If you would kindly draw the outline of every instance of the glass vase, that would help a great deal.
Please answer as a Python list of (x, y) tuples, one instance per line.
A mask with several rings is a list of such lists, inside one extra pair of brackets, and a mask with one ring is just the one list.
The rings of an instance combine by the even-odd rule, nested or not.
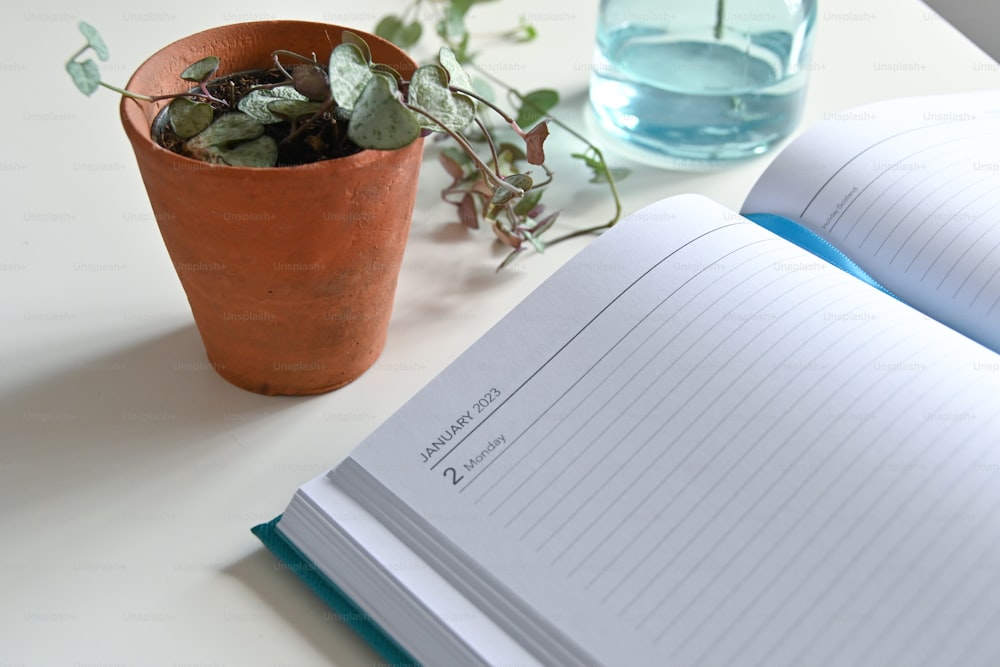
[(600, 126), (626, 142), (626, 153), (648, 163), (677, 168), (707, 168), (763, 154), (789, 135), (799, 123), (805, 95), (816, 8), (816, 0), (600, 0), (595, 60), (591, 78), (590, 101)]

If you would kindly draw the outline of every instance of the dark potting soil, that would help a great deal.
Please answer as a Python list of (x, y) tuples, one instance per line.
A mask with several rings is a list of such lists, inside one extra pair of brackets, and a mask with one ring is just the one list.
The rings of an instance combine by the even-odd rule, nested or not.
[[(320, 117), (305, 123), (305, 127), (290, 140), (288, 138), (294, 129), (291, 121), (265, 125), (265, 133), (275, 139), (278, 145), (278, 157), (276, 166), (291, 166), (348, 156), (363, 150), (347, 138), (347, 121), (337, 118), (332, 109)], [(210, 82), (207, 87), (214, 96), (226, 101), (228, 105), (212, 102), (216, 117), (222, 114), (236, 110), (238, 101), (251, 89), (258, 86), (284, 82), (285, 76), (277, 70), (262, 70), (232, 74)], [(166, 122), (156, 123), (155, 137), (159, 143), (173, 152), (190, 157), (183, 140), (177, 136)]]

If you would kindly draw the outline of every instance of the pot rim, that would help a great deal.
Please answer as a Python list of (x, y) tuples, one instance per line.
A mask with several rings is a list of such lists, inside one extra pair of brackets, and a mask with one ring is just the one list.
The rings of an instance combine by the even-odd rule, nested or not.
[[(266, 167), (248, 167), (209, 163), (175, 153), (164, 147), (152, 138), (152, 123), (158, 113), (169, 101), (148, 102), (123, 95), (119, 104), (119, 114), (124, 129), (134, 147), (143, 146), (161, 155), (162, 159), (175, 161), (175, 168), (184, 171), (205, 170), (224, 170), (233, 174), (248, 173), (289, 172), (319, 169), (332, 164), (339, 168), (361, 168), (380, 161), (398, 152), (407, 150), (410, 146), (392, 150), (365, 149), (348, 156), (297, 165)], [(364, 38), (370, 45), (374, 42), (397, 52), (400, 62), (394, 64), (416, 69), (417, 64), (405, 51), (389, 41), (363, 30), (331, 23), (290, 19), (275, 19), (233, 23), (217, 26), (193, 33), (169, 43), (151, 54), (136, 68), (125, 86), (129, 90), (146, 69), (163, 70), (162, 61), (171, 61), (173, 52), (186, 50), (186, 45), (194, 41), (214, 41), (220, 35), (250, 30), (257, 31), (296, 28), (322, 30), (330, 35), (348, 30)], [(225, 76), (238, 70), (226, 69), (222, 56), (218, 76)], [(179, 75), (186, 63), (178, 72), (179, 87), (184, 84)], [(330, 39), (331, 50), (337, 44)], [(421, 144), (421, 137), (413, 143)], [(206, 53), (201, 57), (214, 54)]]

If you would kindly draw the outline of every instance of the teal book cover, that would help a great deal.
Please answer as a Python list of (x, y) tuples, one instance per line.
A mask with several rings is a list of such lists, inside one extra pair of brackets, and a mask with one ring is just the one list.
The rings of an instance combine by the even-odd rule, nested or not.
[(277, 529), (280, 516), (271, 521), (254, 526), (251, 530), (260, 540), (290, 571), (294, 573), (317, 595), (325, 602), (338, 617), (361, 637), (392, 667), (419, 667), (419, 664), (400, 647), (390, 637), (331, 582), (307, 559), (285, 539)]

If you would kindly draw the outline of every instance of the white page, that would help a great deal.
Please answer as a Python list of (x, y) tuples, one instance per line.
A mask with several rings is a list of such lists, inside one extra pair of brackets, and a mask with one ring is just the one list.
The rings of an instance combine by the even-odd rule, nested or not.
[[(538, 663), (474, 606), (353, 500), (339, 491), (324, 474), (304, 485), (279, 522), (279, 529), (328, 578), (333, 579), (350, 564), (352, 575), (339, 579), (338, 586), (376, 625), (407, 646), (416, 660), (429, 665), (441, 662), (441, 638), (426, 642), (435, 621), (460, 637), (474, 657), (464, 657), (462, 664), (507, 665), (511, 667), (536, 667)], [(391, 588), (406, 590), (406, 605), (391, 597)], [(350, 534), (347, 547), (337, 542), (336, 533)], [(332, 520), (337, 524), (334, 532), (328, 523)], [(421, 641), (422, 650), (417, 650), (416, 638)]]
[(799, 221), (835, 245), (904, 301), (1000, 352), (1000, 91), (888, 101), (839, 114), (805, 133), (777, 156), (745, 201), (743, 212), (771, 212)]
[[(524, 607), (522, 623), (570, 641), (573, 656), (583, 652), (602, 664), (915, 664), (933, 650), (954, 658), (970, 640), (964, 664), (991, 664), (978, 652), (1000, 653), (1000, 639), (989, 629), (1000, 610), (1000, 596), (980, 594), (1000, 585), (996, 432), (1000, 432), (998, 356), (711, 203), (691, 196), (654, 205), (587, 248), (370, 437), (330, 477), (351, 488), (350, 472), (360, 466), (410, 507), (432, 536), (492, 572), (497, 595)], [(374, 491), (357, 499), (366, 506), (380, 503)]]

